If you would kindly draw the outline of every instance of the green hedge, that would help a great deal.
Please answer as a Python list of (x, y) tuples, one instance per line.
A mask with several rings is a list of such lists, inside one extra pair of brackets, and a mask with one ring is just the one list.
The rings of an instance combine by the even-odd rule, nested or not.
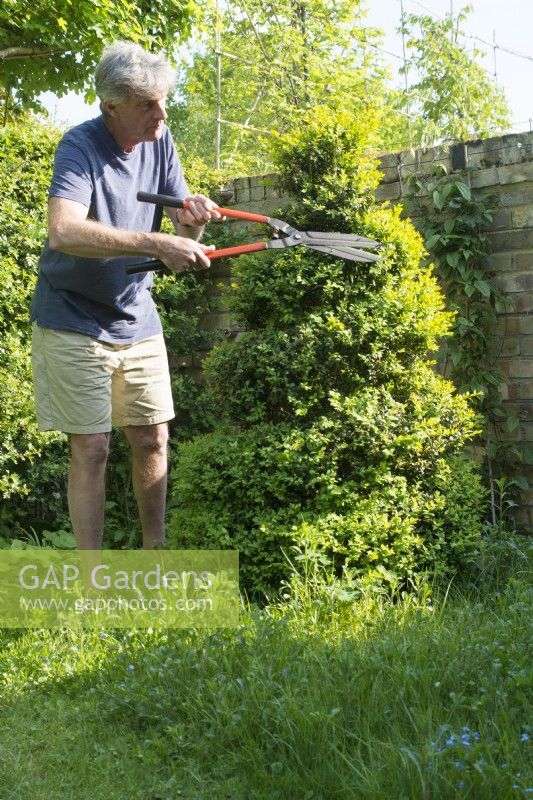
[(46, 234), (47, 208), (47, 190), (50, 178), (54, 151), (59, 138), (59, 132), (31, 120), (0, 129), (0, 183), (3, 189), (0, 204), (0, 408), (0, 496), (2, 500), (0, 516), (0, 536), (9, 539), (32, 526), (56, 524), (63, 514), (63, 482), (66, 465), (63, 437), (57, 434), (40, 434), (36, 426), (33, 397), (30, 352), (29, 305), (36, 277), (37, 263)]

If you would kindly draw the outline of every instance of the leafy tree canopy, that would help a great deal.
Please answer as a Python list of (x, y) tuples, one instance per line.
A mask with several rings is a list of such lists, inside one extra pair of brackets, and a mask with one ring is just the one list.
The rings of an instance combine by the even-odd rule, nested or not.
[[(284, 133), (298, 127), (309, 109), (324, 106), (333, 110), (348, 110), (355, 116), (364, 118), (379, 109), (387, 109), (387, 71), (374, 45), (379, 41), (380, 31), (364, 25), (363, 0), (304, 0), (278, 0), (254, 5), (245, 0), (228, 0), (220, 3), (218, 15), (213, 7), (207, 14), (192, 63), (182, 66), (180, 81), (180, 98), (170, 112), (170, 126), (186, 150), (201, 156), (209, 163), (213, 163), (217, 107), (216, 79), (217, 71), (216, 47), (218, 41), (222, 53), (220, 111), (223, 118), (221, 152), (224, 167), (235, 172), (262, 171), (266, 165), (273, 133)], [(391, 126), (388, 119), (383, 126)]]
[[(253, 5), (247, 0), (220, 0), (218, 14), (210, 3), (202, 28), (197, 28), (197, 45), (192, 61), (181, 66), (180, 95), (170, 114), (170, 124), (184, 151), (193, 153), (214, 165), (217, 116), (222, 118), (220, 156), (224, 168), (243, 174), (268, 171), (274, 161), (272, 144), (279, 135), (299, 128), (308, 110), (322, 107), (351, 114), (357, 120), (370, 118), (376, 113), (380, 122), (370, 145), (382, 152), (435, 144), (439, 140), (495, 135), (509, 126), (509, 113), (503, 93), (476, 59), (481, 53), (465, 49), (461, 26), (472, 8), (468, 6), (456, 15), (437, 20), (427, 15), (403, 15), (403, 31), (407, 38), (408, 60), (405, 68), (411, 85), (406, 89), (392, 88), (380, 52), (382, 32), (365, 26), (364, 0), (282, 0)], [(221, 53), (221, 94), (217, 99), (217, 52)]]
[(412, 133), (412, 145), (417, 146), (430, 146), (440, 139), (452, 139), (463, 140), (473, 137), (485, 137), (498, 134), (510, 126), (509, 110), (503, 91), (498, 87), (492, 77), (475, 59), (483, 54), (479, 50), (468, 51), (459, 43), (464, 35), (460, 27), (471, 11), (472, 6), (467, 6), (457, 15), (438, 20), (426, 15), (405, 15), (403, 22), (403, 32), (408, 35), (407, 48), (412, 54), (402, 71), (417, 75), (417, 81), (405, 92), (403, 107), (413, 116)]
[(160, 0), (104, 0), (56, 3), (49, 0), (34, 0), (31, 4), (16, 0), (4, 0), (0, 7), (0, 90), (5, 97), (13, 97), (18, 105), (35, 110), (40, 108), (37, 98), (43, 92), (49, 90), (60, 96), (71, 90), (85, 92), (87, 99), (94, 99), (91, 82), (95, 67), (106, 41), (122, 38), (138, 42), (151, 49), (162, 49), (171, 54), (178, 40), (189, 35), (192, 21), (196, 13), (196, 4), (187, 0), (171, 3)]

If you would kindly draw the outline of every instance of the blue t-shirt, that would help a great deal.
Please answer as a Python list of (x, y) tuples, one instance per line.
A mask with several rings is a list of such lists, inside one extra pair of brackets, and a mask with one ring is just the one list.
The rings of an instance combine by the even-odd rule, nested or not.
[[(49, 196), (66, 198), (84, 204), (88, 209), (88, 218), (109, 226), (142, 232), (151, 232), (160, 230), (162, 207), (136, 200), (138, 190), (183, 198), (189, 194), (170, 133), (166, 127), (161, 138), (157, 141), (139, 143), (130, 154), (122, 150), (108, 131), (101, 116), (70, 129), (64, 136), (57, 147)], [(140, 340), (161, 332), (161, 323), (151, 295), (152, 272), (129, 276), (123, 266), (147, 259), (128, 256), (103, 259), (80, 257), (49, 249), (48, 239), (39, 260), (39, 274), (33, 298), (30, 318), (42, 327), (79, 332), (104, 342), (124, 344)]]

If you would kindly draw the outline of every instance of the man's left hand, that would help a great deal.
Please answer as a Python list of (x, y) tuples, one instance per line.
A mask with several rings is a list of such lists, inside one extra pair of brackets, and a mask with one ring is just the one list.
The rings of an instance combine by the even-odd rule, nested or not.
[(219, 212), (215, 203), (207, 197), (201, 194), (199, 194), (186, 198), (188, 205), (187, 209), (176, 209), (176, 215), (177, 221), (182, 225), (200, 227), (213, 220), (219, 220), (223, 218)]

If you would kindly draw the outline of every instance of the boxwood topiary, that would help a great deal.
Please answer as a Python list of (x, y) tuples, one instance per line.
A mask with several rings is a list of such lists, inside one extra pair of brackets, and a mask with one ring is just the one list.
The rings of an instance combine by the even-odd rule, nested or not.
[(319, 109), (291, 136), (281, 141), (279, 159), (281, 177), (298, 200), (283, 214), (300, 228), (361, 233), (383, 242), (380, 261), (372, 264), (343, 261), (301, 248), (237, 259), (229, 300), (234, 314), (247, 330), (240, 339), (216, 346), (204, 363), (212, 412), (218, 421), (214, 431), (182, 445), (177, 459), (170, 518), (172, 546), (238, 548), (241, 554), (241, 579), (250, 593), (275, 591), (288, 568), (281, 548), (308, 542), (328, 555), (340, 571), (345, 566), (360, 574), (393, 574), (397, 580), (431, 568), (444, 575), (464, 564), (475, 550), (479, 539), (485, 498), (475, 466), (459, 458), (465, 444), (477, 431), (477, 420), (467, 400), (431, 369), (430, 353), (437, 350), (437, 338), (449, 333), (451, 319), (431, 270), (422, 266), (423, 246), (419, 235), (398, 209), (377, 205), (372, 194), (379, 178), (375, 163), (365, 153), (368, 126)]

